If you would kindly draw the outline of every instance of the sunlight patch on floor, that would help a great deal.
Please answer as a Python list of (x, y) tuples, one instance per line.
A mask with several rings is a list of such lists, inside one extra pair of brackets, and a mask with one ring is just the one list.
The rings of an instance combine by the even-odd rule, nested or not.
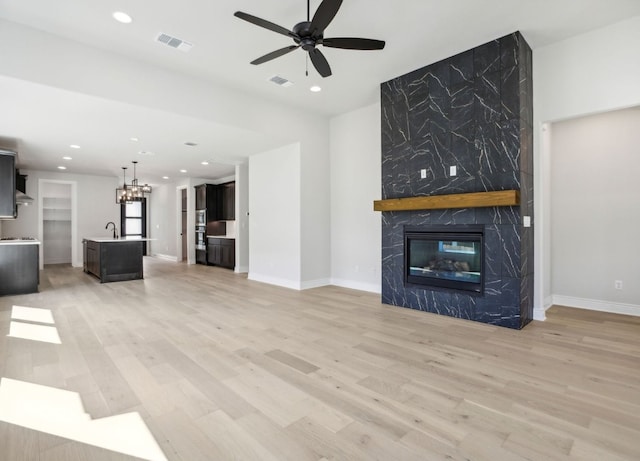
[(53, 324), (55, 323), (50, 309), (37, 308), (13, 305), (12, 310), (11, 319), (16, 320), (23, 320), (33, 322), (43, 323), (48, 324)]
[(117, 452), (153, 461), (166, 461), (166, 458), (139, 413), (134, 412), (92, 420), (89, 414), (85, 412), (79, 394), (69, 391), (6, 378), (0, 378), (0, 420), (9, 423)]
[(19, 338), (56, 344), (62, 344), (56, 327), (52, 326), (39, 325), (12, 321), (10, 324), (10, 330), (8, 336), (11, 337)]

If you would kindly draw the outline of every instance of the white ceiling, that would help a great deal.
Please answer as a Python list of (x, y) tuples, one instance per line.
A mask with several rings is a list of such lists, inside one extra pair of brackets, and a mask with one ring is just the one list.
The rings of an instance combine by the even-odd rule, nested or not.
[[(377, 101), (380, 83), (519, 29), (533, 49), (640, 14), (640, 0), (346, 0), (325, 33), (327, 37), (353, 36), (385, 40), (387, 44), (383, 51), (355, 51), (321, 48), (332, 68), (334, 75), (323, 80), (309, 63), (309, 77), (305, 76), (305, 52), (300, 49), (258, 67), (249, 64), (253, 59), (293, 43), (286, 37), (258, 27), (232, 16), (238, 10), (269, 20), (289, 29), (307, 17), (305, 0), (192, 0), (172, 1), (0, 0), (0, 18), (41, 30), (172, 71), (210, 81), (213, 85), (226, 87), (264, 99), (329, 116), (346, 112)], [(23, 168), (54, 170), (64, 154), (74, 157), (67, 164), (68, 172), (115, 175), (133, 159), (139, 160), (138, 175), (143, 182), (160, 183), (164, 174), (175, 179), (179, 168), (189, 168), (187, 175), (214, 179), (234, 172), (230, 165), (247, 155), (275, 147), (279, 140), (244, 129), (53, 88), (0, 75), (0, 138), (20, 139), (20, 163)], [(188, 54), (159, 44), (154, 39), (161, 31), (194, 44)], [(125, 25), (115, 22), (110, 15), (119, 9), (133, 16), (133, 24)], [(266, 81), (275, 74), (295, 82), (292, 87), (282, 88)], [(82, 146), (75, 152), (61, 147), (73, 142)], [(324, 89), (319, 93), (311, 93), (308, 88), (316, 83)], [(197, 140), (197, 147), (186, 147), (183, 142)], [(321, 0), (311, 0), (312, 15)], [(202, 160), (215, 160), (216, 164), (200, 166)], [(151, 151), (156, 155), (138, 155), (137, 151)], [(130, 136), (140, 137), (140, 143), (131, 143)]]

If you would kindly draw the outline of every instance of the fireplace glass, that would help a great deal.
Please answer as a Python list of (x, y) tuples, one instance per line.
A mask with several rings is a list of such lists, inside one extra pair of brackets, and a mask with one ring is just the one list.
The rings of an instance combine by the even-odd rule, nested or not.
[(405, 231), (405, 283), (423, 285), (453, 290), (461, 290), (482, 293), (483, 289), (483, 232), (475, 227), (461, 231)]

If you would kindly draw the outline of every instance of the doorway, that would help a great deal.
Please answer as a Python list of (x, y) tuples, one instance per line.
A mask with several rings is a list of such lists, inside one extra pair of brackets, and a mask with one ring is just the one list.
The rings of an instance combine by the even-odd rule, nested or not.
[(75, 238), (75, 197), (76, 183), (68, 181), (40, 180), (39, 187), (40, 191), (39, 210), (39, 238), (41, 242), (40, 254), (41, 268), (46, 265), (57, 264), (66, 264), (73, 265), (77, 257), (77, 249), (74, 244)]

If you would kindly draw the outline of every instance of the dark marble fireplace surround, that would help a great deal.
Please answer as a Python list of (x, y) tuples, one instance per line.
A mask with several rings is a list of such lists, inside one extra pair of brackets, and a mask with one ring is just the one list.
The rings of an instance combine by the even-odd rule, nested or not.
[[(382, 160), (382, 199), (504, 190), (520, 190), (520, 206), (408, 211), (386, 211), (382, 213), (382, 299), (383, 303), (518, 329), (524, 327), (533, 317), (533, 245), (532, 70), (531, 49), (518, 31), (381, 84)], [(480, 295), (405, 284), (403, 245), (404, 227), (422, 227), (465, 224), (484, 225), (484, 293)], [(531, 227), (523, 227), (524, 216), (531, 217)], [(457, 166), (457, 176), (450, 176), (450, 166)], [(426, 170), (426, 178), (421, 178), (421, 170)]]

